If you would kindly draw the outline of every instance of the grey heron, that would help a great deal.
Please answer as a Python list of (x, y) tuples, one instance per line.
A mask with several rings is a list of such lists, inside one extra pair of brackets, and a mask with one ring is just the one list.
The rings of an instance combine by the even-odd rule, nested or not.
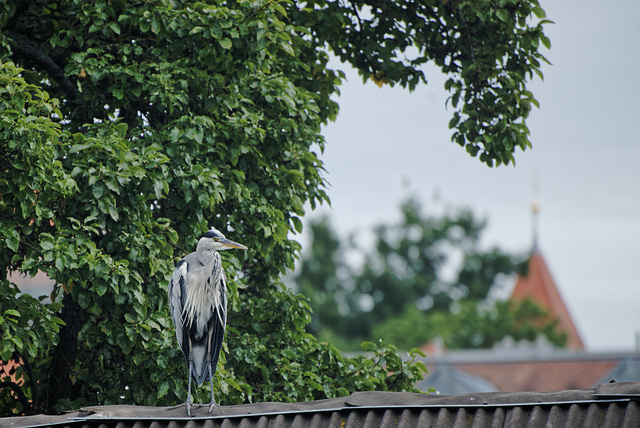
[(191, 416), (190, 408), (191, 402), (191, 379), (199, 385), (208, 379), (211, 383), (211, 403), (209, 409), (209, 414), (216, 405), (213, 392), (213, 379), (224, 337), (227, 315), (226, 277), (222, 267), (219, 251), (229, 249), (248, 249), (244, 246), (228, 239), (217, 229), (212, 228), (201, 237), (194, 252), (189, 254), (178, 263), (169, 283), (168, 292), (171, 315), (175, 326), (177, 340), (187, 362), (189, 379), (186, 406), (188, 415)]

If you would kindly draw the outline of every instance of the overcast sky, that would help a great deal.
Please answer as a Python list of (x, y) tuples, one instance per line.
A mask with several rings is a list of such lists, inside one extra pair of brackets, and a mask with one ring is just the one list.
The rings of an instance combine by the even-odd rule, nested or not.
[[(450, 141), (449, 122), (452, 112), (445, 109), (444, 77), (435, 69), (428, 69), (429, 84), (410, 93), (399, 88), (378, 87), (371, 82), (363, 84), (361, 78), (346, 65), (335, 64), (348, 75), (338, 100), (341, 108), (338, 120), (324, 129), (327, 143), (323, 156), (332, 204), (317, 211), (328, 212), (339, 234), (360, 233), (363, 243), (372, 225), (399, 221), (399, 204), (409, 195), (417, 195), (429, 210), (437, 194), (441, 205), (469, 207), (489, 221), (483, 244), (524, 253), (531, 248), (532, 223), (530, 209), (535, 181), (541, 206), (539, 221), (539, 246), (588, 350), (633, 350), (640, 327), (640, 108), (640, 0), (584, 1), (555, 0), (541, 3), (554, 25), (547, 25), (545, 33), (551, 38), (552, 50), (544, 52), (553, 65), (543, 67), (544, 83), (537, 78), (529, 86), (541, 104), (528, 119), (533, 149), (516, 153), (516, 165), (490, 169)], [(319, 213), (308, 214), (307, 222)]]

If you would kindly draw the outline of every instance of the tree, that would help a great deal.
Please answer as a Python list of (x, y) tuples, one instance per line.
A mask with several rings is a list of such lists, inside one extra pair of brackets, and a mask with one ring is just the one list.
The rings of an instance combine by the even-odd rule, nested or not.
[(313, 309), (310, 322), (307, 327), (307, 331), (317, 337), (321, 337), (321, 328), (336, 329), (340, 318), (340, 307), (345, 305), (341, 302), (344, 298), (341, 276), (339, 271), (346, 268), (344, 263), (339, 256), (339, 247), (340, 243), (330, 226), (328, 217), (321, 217), (320, 219), (310, 224), (311, 244), (308, 257), (304, 257), (295, 278), (296, 290), (310, 299), (310, 305)]
[(451, 94), (449, 101), (455, 111), (449, 125), (453, 130), (452, 141), (465, 148), (468, 153), (490, 166), (513, 163), (515, 148), (524, 150), (531, 146), (526, 120), (533, 105), (539, 107), (539, 103), (526, 88), (526, 81), (536, 75), (542, 79), (541, 62), (548, 62), (538, 50), (542, 46), (550, 49), (550, 40), (544, 35), (543, 24), (551, 23), (537, 0), (456, 0), (452, 1), (430, 0), (422, 1), (394, 0), (382, 2), (362, 0), (342, 1), (313, 0), (306, 3), (308, 9), (294, 10), (293, 19), (303, 27), (311, 29), (310, 34), (320, 47), (326, 45), (342, 60), (357, 68), (365, 80), (370, 78), (378, 84), (398, 84), (410, 89), (427, 80), (419, 67), (430, 60), (449, 76), (444, 86)]
[[(230, 282), (230, 320), (223, 363), (216, 377), (221, 384), (219, 400), (223, 404), (265, 400), (302, 400), (343, 395), (357, 389), (411, 389), (421, 367), (401, 362), (392, 347), (382, 346), (375, 352), (386, 366), (345, 359), (332, 346), (320, 343), (303, 331), (310, 318), (306, 300), (287, 291), (278, 278), (292, 265), (300, 246), (289, 234), (300, 231), (304, 205), (328, 201), (315, 148), (324, 148), (320, 126), (336, 116), (338, 107), (331, 97), (336, 94), (341, 74), (327, 68), (328, 50), (357, 66), (365, 78), (412, 87), (424, 78), (418, 66), (431, 58), (451, 76), (452, 106), (462, 105), (452, 123), (456, 142), (481, 152), (481, 160), (489, 164), (510, 162), (515, 148), (529, 146), (524, 120), (535, 101), (524, 85), (528, 74), (539, 72), (538, 43), (548, 44), (540, 22), (527, 21), (531, 16), (544, 16), (536, 0), (508, 2), (430, 2), (410, 8), (400, 1), (381, 6), (367, 3), (246, 1), (210, 3), (160, 0), (146, 2), (58, 0), (2, 1), (0, 28), (0, 313), (3, 329), (0, 341), (0, 359), (18, 361), (17, 382), (3, 375), (2, 408), (23, 412), (60, 410), (87, 404), (110, 403), (173, 404), (184, 399), (185, 373), (167, 313), (166, 283), (177, 259), (193, 249), (198, 235), (212, 224), (251, 247), (246, 254), (224, 255)], [(56, 281), (50, 304), (23, 296), (5, 275), (9, 270), (31, 275), (41, 270)], [(412, 45), (418, 52), (414, 60), (401, 61)]]
[[(346, 349), (355, 349), (362, 340), (382, 339), (404, 349), (410, 349), (425, 343), (437, 336), (441, 336), (449, 348), (467, 348), (490, 347), (507, 336), (531, 341), (541, 334), (559, 347), (566, 342), (566, 337), (556, 331), (556, 322), (540, 307), (529, 301), (517, 304), (492, 300), (491, 293), (495, 293), (504, 283), (502, 279), (518, 271), (523, 265), (521, 258), (497, 248), (482, 249), (479, 244), (486, 222), (478, 220), (471, 211), (465, 210), (439, 215), (426, 215), (415, 198), (410, 198), (401, 205), (402, 219), (398, 224), (376, 226), (376, 247), (366, 254), (364, 264), (359, 271), (351, 270), (338, 281), (335, 271), (335, 260), (345, 259), (345, 255), (326, 218), (311, 225), (313, 236), (311, 251), (303, 258), (295, 281), (309, 298), (317, 324), (311, 332)], [(323, 274), (319, 277), (312, 274), (314, 265)], [(336, 311), (337, 307), (347, 307), (341, 312)]]
[(391, 341), (401, 349), (408, 349), (426, 343), (438, 337), (442, 338), (445, 346), (450, 349), (491, 348), (508, 336), (517, 341), (523, 340), (532, 341), (539, 337), (544, 337), (553, 345), (561, 347), (566, 345), (567, 339), (566, 333), (559, 331), (557, 327), (558, 321), (554, 319), (540, 306), (528, 299), (521, 302), (499, 301), (488, 304), (484, 301), (477, 301), (465, 299), (453, 306), (451, 310), (420, 311), (416, 306), (407, 306), (402, 313), (373, 326), (371, 336)]
[[(452, 304), (462, 298), (470, 297), (475, 300), (484, 299), (492, 288), (498, 275), (512, 273), (517, 263), (515, 258), (497, 249), (482, 251), (479, 247), (479, 240), (485, 223), (476, 219), (470, 211), (464, 210), (439, 216), (429, 216), (422, 213), (421, 205), (414, 199), (409, 199), (401, 205), (402, 221), (394, 225), (382, 225), (376, 228), (376, 248), (366, 259), (362, 271), (355, 279), (355, 292), (360, 296), (355, 300), (368, 302), (367, 308), (360, 305), (351, 309), (352, 326), (359, 325), (359, 331), (353, 330), (352, 335), (369, 337), (374, 325), (402, 313), (408, 305), (416, 305), (422, 310), (449, 310)], [(462, 257), (462, 263), (454, 282), (443, 278), (443, 268), (453, 265), (452, 259), (457, 255)]]

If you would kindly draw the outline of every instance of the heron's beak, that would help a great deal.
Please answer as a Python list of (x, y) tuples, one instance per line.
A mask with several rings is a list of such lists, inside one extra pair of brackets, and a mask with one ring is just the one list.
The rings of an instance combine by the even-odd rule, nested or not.
[(231, 240), (227, 239), (223, 239), (218, 242), (222, 244), (224, 249), (232, 249), (230, 248), (246, 250), (248, 248), (247, 247), (241, 244)]

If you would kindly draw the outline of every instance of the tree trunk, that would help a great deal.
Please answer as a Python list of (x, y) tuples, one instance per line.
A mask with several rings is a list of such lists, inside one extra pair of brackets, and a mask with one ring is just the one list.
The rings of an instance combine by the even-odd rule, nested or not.
[(87, 314), (72, 297), (71, 294), (65, 294), (63, 300), (63, 308), (61, 314), (61, 318), (65, 323), (60, 332), (60, 340), (54, 351), (47, 378), (46, 394), (42, 402), (43, 410), (47, 413), (51, 413), (55, 412), (54, 406), (59, 400), (64, 399), (74, 400), (80, 397), (80, 383), (75, 383), (72, 379), (72, 371), (75, 365), (78, 346), (78, 333), (88, 318)]

